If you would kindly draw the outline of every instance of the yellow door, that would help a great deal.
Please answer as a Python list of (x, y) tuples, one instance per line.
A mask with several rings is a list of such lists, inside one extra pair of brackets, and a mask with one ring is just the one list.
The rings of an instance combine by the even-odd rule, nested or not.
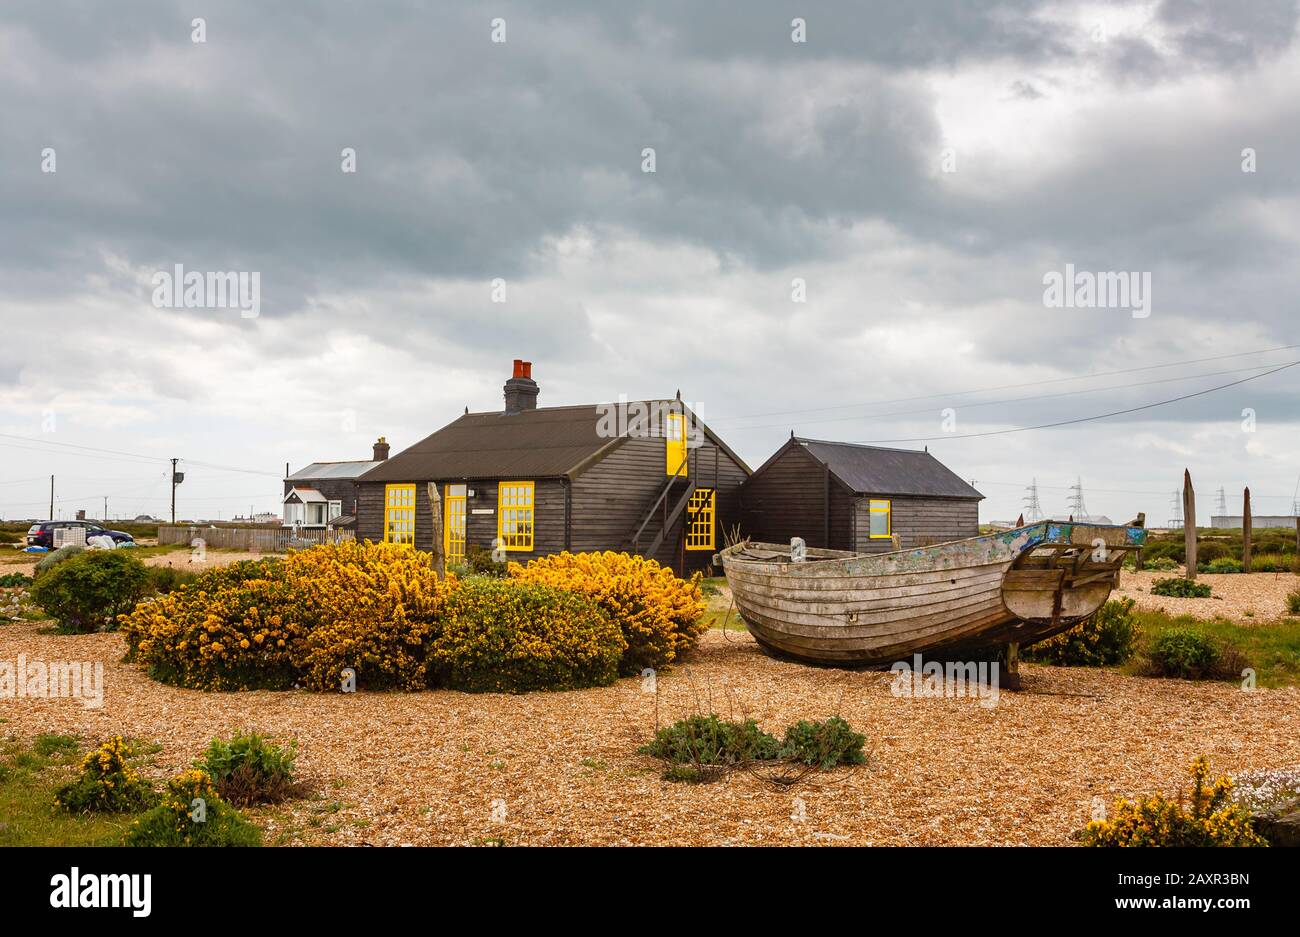
[(688, 473), (687, 462), (687, 454), (688, 450), (685, 429), (685, 415), (681, 413), (665, 413), (666, 464), (665, 473), (670, 476), (686, 477)]
[(466, 556), (466, 522), (467, 486), (463, 484), (444, 486), (444, 549), (446, 561), (450, 563), (464, 563)]

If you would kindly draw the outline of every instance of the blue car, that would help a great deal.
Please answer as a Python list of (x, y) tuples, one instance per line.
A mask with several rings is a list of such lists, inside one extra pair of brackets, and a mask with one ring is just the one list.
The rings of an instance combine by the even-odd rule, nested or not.
[(28, 530), (26, 540), (29, 547), (36, 546), (51, 550), (54, 549), (54, 529), (59, 528), (84, 528), (86, 539), (96, 536), (108, 536), (119, 546), (126, 543), (135, 544), (131, 534), (121, 531), (108, 529), (89, 521), (67, 520), (69, 521), (47, 521), (34, 524)]

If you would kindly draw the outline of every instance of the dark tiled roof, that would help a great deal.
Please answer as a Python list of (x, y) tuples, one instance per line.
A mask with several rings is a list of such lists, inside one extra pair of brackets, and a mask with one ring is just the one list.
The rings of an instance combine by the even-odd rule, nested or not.
[(509, 416), (502, 412), (468, 413), (364, 474), (362, 481), (403, 482), (466, 478), (528, 478), (557, 477), (571, 473), (590, 457), (618, 440), (597, 435), (598, 413), (595, 405), (526, 410)]
[(941, 463), (926, 451), (893, 449), (836, 442), (796, 438), (798, 442), (816, 459), (829, 467), (832, 473), (856, 493), (864, 494), (925, 496), (982, 499), (983, 495)]

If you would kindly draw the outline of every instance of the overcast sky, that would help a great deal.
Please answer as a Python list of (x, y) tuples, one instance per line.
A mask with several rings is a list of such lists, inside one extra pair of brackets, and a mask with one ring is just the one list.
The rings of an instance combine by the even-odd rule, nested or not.
[[(400, 451), (463, 412), (498, 408), (513, 357), (532, 360), (543, 406), (681, 394), (755, 468), (790, 435), (924, 447), (985, 493), (980, 520), (1014, 519), (1033, 477), (1047, 513), (1067, 513), (1067, 486), (1082, 478), (1088, 511), (1163, 524), (1185, 466), (1197, 482), (1201, 524), (1224, 486), (1232, 514), (1249, 483), (1257, 513), (1290, 513), (1300, 471), (1300, 366), (1164, 406), (1056, 428), (998, 433), (1147, 406), (1259, 375), (1300, 358), (1300, 62), (1296, 2), (1037, 3), (685, 2), (577, 4), (346, 2), (308, 4), (7, 0), (0, 8), (0, 508), (5, 517), (45, 516), (52, 472), (60, 513), (166, 515), (168, 457), (182, 458), (179, 516), (212, 517), (278, 509), (284, 463), (365, 458), (381, 433)], [(156, 307), (153, 276), (182, 264), (186, 270), (257, 272), (261, 309)], [(1073, 269), (1150, 275), (1150, 311), (1046, 306), (1045, 274)]]

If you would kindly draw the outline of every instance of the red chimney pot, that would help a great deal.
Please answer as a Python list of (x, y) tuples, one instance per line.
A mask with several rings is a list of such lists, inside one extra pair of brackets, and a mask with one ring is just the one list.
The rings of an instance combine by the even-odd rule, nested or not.
[(520, 359), (513, 359), (513, 371), (512, 375), (515, 379), (524, 376), (523, 369), (524, 362)]
[(522, 361), (522, 377), (529, 379), (531, 379), (531, 370), (532, 362), (528, 361)]

